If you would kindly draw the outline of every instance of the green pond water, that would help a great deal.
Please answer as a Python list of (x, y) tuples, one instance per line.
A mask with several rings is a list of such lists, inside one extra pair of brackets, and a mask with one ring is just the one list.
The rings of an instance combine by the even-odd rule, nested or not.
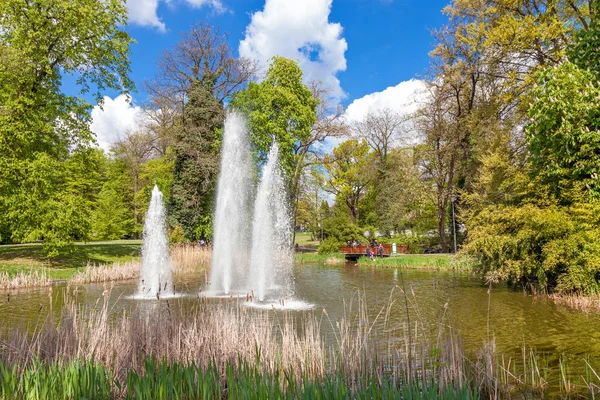
[[(351, 302), (356, 307), (358, 292), (366, 302), (370, 319), (374, 322), (374, 331), (384, 345), (394, 345), (404, 331), (398, 327), (405, 323), (407, 316), (405, 299), (399, 288), (404, 288), (409, 295), (409, 314), (413, 321), (425, 329), (435, 330), (443, 316), (443, 322), (461, 336), (465, 353), (476, 356), (488, 334), (495, 338), (498, 354), (520, 359), (523, 346), (533, 349), (539, 356), (550, 384), (558, 384), (558, 360), (560, 356), (569, 368), (568, 374), (575, 381), (585, 374), (585, 358), (600, 372), (600, 313), (586, 313), (555, 304), (539, 296), (532, 296), (502, 285), (494, 286), (490, 292), (478, 279), (467, 274), (450, 272), (363, 268), (352, 264), (329, 266), (306, 263), (295, 266), (296, 299), (311, 304), (314, 315), (319, 319), (325, 336), (331, 331), (331, 323), (341, 319)], [(65, 286), (55, 285), (52, 289), (46, 288), (15, 291), (0, 291), (0, 328), (8, 329), (15, 324), (34, 324), (45, 316), (51, 308), (57, 314), (63, 303)], [(121, 313), (123, 309), (162, 311), (165, 306), (163, 300), (136, 300), (128, 298), (136, 292), (137, 282), (115, 283), (111, 293), (112, 313)], [(176, 285), (177, 291), (188, 295), (170, 301), (172, 306), (177, 303), (185, 307), (199, 301), (198, 293), (204, 281), (204, 274), (177, 278)], [(78, 287), (78, 301), (92, 305), (97, 304), (105, 289), (104, 285), (91, 284)], [(393, 301), (386, 326), (382, 315), (375, 317), (389, 304), (391, 291)], [(300, 317), (308, 312), (288, 310)], [(219, 302), (237, 300), (219, 299)]]

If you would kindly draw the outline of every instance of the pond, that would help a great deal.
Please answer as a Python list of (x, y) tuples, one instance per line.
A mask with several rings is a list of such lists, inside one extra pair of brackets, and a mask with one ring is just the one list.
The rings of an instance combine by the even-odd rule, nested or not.
[[(370, 320), (374, 323), (374, 332), (378, 332), (384, 342), (394, 341), (394, 335), (403, 334), (401, 329), (390, 330), (389, 326), (405, 322), (408, 316), (416, 323), (435, 330), (440, 321), (462, 337), (465, 353), (475, 356), (482, 347), (484, 339), (489, 336), (495, 338), (498, 354), (520, 359), (523, 346), (541, 356), (549, 369), (558, 369), (558, 358), (562, 357), (570, 364), (570, 375), (576, 377), (583, 374), (584, 359), (589, 360), (593, 366), (597, 366), (600, 353), (600, 313), (586, 313), (555, 304), (541, 296), (534, 296), (500, 285), (489, 289), (476, 278), (464, 273), (389, 269), (370, 269), (351, 264), (329, 266), (306, 263), (296, 265), (294, 273), (296, 298), (310, 304), (316, 317), (321, 320), (325, 337), (331, 329), (329, 322), (339, 320), (352, 303), (355, 311), (358, 295), (366, 303)], [(6, 292), (0, 292), (0, 326), (6, 328), (16, 323), (28, 323), (32, 326), (43, 318), (51, 307), (56, 314), (63, 304), (65, 286), (56, 285), (51, 288)], [(112, 312), (116, 314), (122, 312), (123, 308), (160, 309), (165, 301), (151, 300), (140, 301), (128, 298), (136, 292), (136, 282), (115, 283), (111, 292)], [(206, 277), (202, 276), (179, 276), (176, 281), (177, 291), (188, 295), (170, 301), (186, 306), (200, 301), (198, 293)], [(105, 285), (91, 284), (78, 287), (78, 301), (92, 305), (97, 303), (106, 289)], [(386, 326), (383, 314), (392, 300)], [(214, 299), (215, 302), (244, 300)], [(300, 316), (307, 311), (290, 311)], [(409, 294), (405, 297), (402, 290)]]

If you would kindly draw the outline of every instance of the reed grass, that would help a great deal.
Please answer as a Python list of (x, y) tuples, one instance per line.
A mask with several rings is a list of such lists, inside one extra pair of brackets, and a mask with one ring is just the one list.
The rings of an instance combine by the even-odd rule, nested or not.
[(590, 295), (585, 295), (578, 293), (554, 293), (548, 295), (548, 298), (555, 303), (582, 311), (587, 312), (596, 311), (600, 310), (600, 295), (596, 294)]
[(4, 272), (0, 272), (0, 290), (6, 290), (24, 288), (43, 287), (52, 285), (52, 281), (47, 274), (46, 269), (32, 269), (27, 272), (21, 271), (13, 275)]
[[(134, 309), (115, 315), (111, 313), (110, 289), (106, 290), (97, 306), (77, 305), (75, 290), (67, 289), (58, 321), (52, 312), (31, 330), (17, 324), (0, 331), (0, 386), (15, 389), (24, 371), (40, 370), (42, 364), (49, 372), (55, 366), (62, 368), (81, 361), (97, 363), (110, 374), (111, 394), (116, 398), (429, 398), (535, 398), (548, 392), (548, 382), (541, 359), (531, 350), (524, 350), (521, 358), (507, 358), (497, 353), (493, 334), (484, 339), (481, 349), (473, 358), (465, 354), (460, 336), (449, 325), (446, 306), (441, 307), (438, 323), (432, 326), (422, 318), (417, 299), (411, 289), (397, 286), (389, 293), (389, 301), (374, 317), (368, 311), (366, 299), (359, 294), (346, 305), (344, 315), (336, 321), (330, 319), (325, 309), (319, 318), (314, 311), (300, 315), (284, 311), (250, 309), (240, 300), (215, 303), (199, 298), (192, 309), (185, 309), (174, 301), (162, 300), (153, 308)], [(568, 374), (568, 366), (561, 364), (561, 393), (572, 394), (579, 390), (595, 391), (600, 380), (591, 366), (584, 386), (576, 387)], [(406, 313), (404, 320), (390, 319), (391, 310), (400, 306)], [(85, 372), (103, 385), (100, 373)], [(323, 335), (330, 327), (331, 340), (325, 341)]]
[(88, 264), (84, 270), (77, 273), (69, 280), (69, 284), (77, 284), (98, 283), (136, 279), (139, 275), (140, 263), (135, 261), (130, 262), (117, 262), (110, 264), (102, 264), (98, 265), (92, 264)]
[(176, 272), (193, 271), (203, 270), (210, 265), (212, 258), (212, 250), (207, 247), (203, 247), (199, 245), (185, 244), (178, 244), (171, 247), (170, 253), (173, 264), (173, 267)]

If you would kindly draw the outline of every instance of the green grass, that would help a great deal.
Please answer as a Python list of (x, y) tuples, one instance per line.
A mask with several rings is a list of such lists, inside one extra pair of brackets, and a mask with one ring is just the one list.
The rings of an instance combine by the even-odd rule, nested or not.
[(311, 240), (312, 238), (312, 234), (310, 233), (297, 232), (295, 235), (295, 243), (302, 247), (314, 248), (318, 248), (320, 243), (319, 240)]
[(159, 363), (149, 357), (145, 362), (141, 373), (131, 370), (127, 374), (126, 380), (120, 382), (103, 366), (92, 361), (76, 361), (66, 364), (54, 363), (48, 366), (36, 361), (24, 368), (9, 368), (0, 362), (0, 399), (106, 399), (117, 397), (128, 399), (218, 399), (222, 398), (237, 399), (404, 399), (479, 399), (477, 390), (468, 384), (461, 386), (450, 384), (442, 387), (435, 381), (417, 378), (406, 384), (406, 377), (389, 376), (380, 380), (370, 375), (362, 377), (346, 376), (340, 372), (317, 379), (307, 376), (296, 378), (292, 371), (277, 371), (273, 373), (263, 373), (257, 364), (241, 363), (237, 365), (228, 362), (223, 375), (213, 362), (206, 368), (197, 367), (192, 363), (185, 365), (163, 361)]
[(295, 253), (295, 261), (300, 263), (309, 262), (325, 262), (333, 260), (336, 260), (342, 264), (345, 260), (345, 256), (340, 253), (330, 253), (326, 254), (312, 253)]
[(56, 257), (48, 258), (43, 251), (42, 244), (0, 245), (0, 273), (7, 273), (11, 276), (20, 272), (27, 272), (31, 270), (46, 269), (48, 276), (52, 279), (67, 279), (85, 267), (89, 263), (101, 264), (119, 261), (123, 262), (130, 261), (139, 257), (141, 246), (141, 240), (120, 240), (115, 241), (76, 243), (72, 252), (61, 254)]
[(376, 258), (372, 261), (366, 257), (361, 257), (358, 261), (358, 265), (365, 266), (371, 266), (393, 268), (424, 269), (435, 270), (458, 270), (467, 271), (471, 270), (473, 264), (471, 259), (466, 256), (450, 254), (402, 254), (394, 257), (384, 258)]

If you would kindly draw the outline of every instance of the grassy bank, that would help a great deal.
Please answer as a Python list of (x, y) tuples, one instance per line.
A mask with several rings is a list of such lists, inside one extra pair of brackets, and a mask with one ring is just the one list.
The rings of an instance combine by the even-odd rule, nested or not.
[(473, 264), (472, 258), (465, 256), (450, 254), (401, 254), (393, 257), (381, 258), (375, 258), (373, 261), (366, 257), (361, 257), (358, 261), (358, 265), (363, 266), (375, 267), (394, 268), (420, 269), (431, 270), (448, 270), (471, 271)]
[(46, 275), (49, 279), (69, 279), (78, 272), (83, 270), (89, 265), (95, 265), (118, 262), (123, 263), (134, 261), (138, 259), (141, 251), (141, 240), (121, 240), (116, 241), (76, 243), (72, 252), (49, 258), (43, 252), (42, 244), (0, 245), (0, 272), (12, 276), (22, 273), (26, 274), (33, 270), (39, 271), (44, 270)]
[(301, 232), (296, 232), (295, 235), (295, 244), (297, 244), (301, 247), (314, 248), (314, 249), (318, 248), (320, 244), (319, 240), (312, 240), (315, 238), (313, 238), (311, 233)]
[(316, 253), (295, 253), (295, 261), (299, 263), (315, 262), (319, 263), (336, 264), (345, 263), (345, 258), (343, 254), (339, 253), (320, 254), (315, 252)]
[[(71, 284), (93, 283), (134, 279), (138, 277), (140, 265), (139, 256), (140, 242), (133, 243), (119, 241), (94, 244), (95, 257), (89, 259), (88, 263), (83, 267), (79, 264), (83, 258), (82, 253), (90, 255), (87, 244), (80, 244), (76, 246), (75, 254), (61, 256), (61, 264), (53, 265), (34, 258), (41, 253), (35, 253), (39, 250), (36, 245), (31, 252), (32, 256), (26, 259), (31, 264), (27, 266), (21, 265), (16, 268), (6, 267), (13, 264), (0, 262), (0, 289), (11, 289), (49, 286), (56, 280), (65, 280)], [(196, 245), (173, 245), (171, 249), (171, 254), (172, 267), (175, 273), (181, 273), (203, 269), (208, 266), (212, 257), (212, 251)], [(12, 249), (2, 249), (6, 258), (17, 253), (21, 254), (28, 245), (20, 246), (4, 246)], [(91, 260), (107, 260), (103, 262), (95, 262)], [(70, 267), (68, 262), (75, 262)]]

